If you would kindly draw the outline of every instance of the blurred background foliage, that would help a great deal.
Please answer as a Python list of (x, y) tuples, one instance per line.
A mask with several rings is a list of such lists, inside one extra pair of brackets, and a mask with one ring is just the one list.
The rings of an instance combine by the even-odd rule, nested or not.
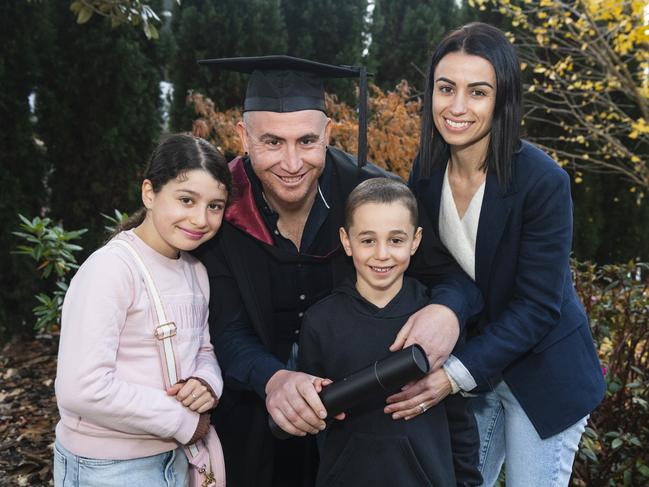
[[(369, 159), (407, 178), (417, 147), (423, 81), (430, 52), (448, 30), (473, 20), (487, 21), (506, 31), (521, 55), (525, 87), (524, 135), (550, 153), (572, 176), (575, 207), (574, 264), (576, 283), (590, 315), (597, 345), (607, 370), (608, 395), (603, 405), (593, 414), (576, 463), (574, 486), (649, 485), (647, 380), (649, 301), (647, 262), (649, 258), (649, 26), (648, 0), (298, 0), (0, 0), (0, 116), (6, 129), (0, 135), (0, 244), (5, 251), (0, 256), (0, 342), (19, 333), (32, 333), (36, 319), (56, 321), (57, 299), (70, 276), (43, 278), (29, 258), (10, 252), (25, 243), (29, 228), (20, 228), (19, 213), (28, 217), (32, 230), (51, 229), (37, 238), (49, 245), (62, 245), (42, 235), (57, 235), (65, 242), (74, 234), (75, 260), (81, 262), (106, 239), (104, 214), (135, 211), (139, 204), (139, 179), (155, 141), (164, 131), (190, 131), (213, 141), (230, 158), (241, 151), (234, 130), (247, 79), (234, 73), (219, 73), (197, 65), (196, 59), (285, 53), (331, 63), (365, 65), (375, 74), (369, 93)], [(335, 125), (332, 143), (354, 154), (356, 147), (356, 83), (341, 80), (328, 84), (327, 106)]]

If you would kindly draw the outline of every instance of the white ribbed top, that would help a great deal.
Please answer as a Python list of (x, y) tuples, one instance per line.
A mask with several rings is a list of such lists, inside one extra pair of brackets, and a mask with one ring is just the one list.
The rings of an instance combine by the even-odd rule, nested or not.
[(451, 187), (448, 180), (449, 165), (447, 165), (443, 182), (439, 218), (439, 231), (442, 242), (447, 248), (464, 271), (475, 281), (475, 253), (477, 232), (485, 186), (484, 181), (473, 196), (463, 217), (460, 218), (454, 201)]

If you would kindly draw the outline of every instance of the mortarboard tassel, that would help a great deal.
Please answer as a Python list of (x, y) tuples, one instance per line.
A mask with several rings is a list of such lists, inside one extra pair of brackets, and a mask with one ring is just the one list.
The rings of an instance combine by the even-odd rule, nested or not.
[(361, 66), (359, 69), (359, 122), (358, 145), (357, 154), (359, 172), (366, 163), (367, 155), (367, 71), (365, 67)]

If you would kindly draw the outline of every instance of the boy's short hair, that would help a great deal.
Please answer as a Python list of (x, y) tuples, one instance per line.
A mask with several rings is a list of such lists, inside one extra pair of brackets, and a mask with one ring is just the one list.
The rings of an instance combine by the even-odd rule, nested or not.
[(366, 180), (362, 182), (349, 194), (345, 208), (345, 216), (344, 227), (347, 232), (352, 224), (354, 212), (362, 205), (371, 203), (380, 204), (387, 204), (395, 202), (400, 202), (407, 208), (411, 216), (411, 221), (415, 229), (418, 225), (418, 207), (416, 199), (412, 192), (407, 185), (400, 181), (383, 177), (379, 177)]

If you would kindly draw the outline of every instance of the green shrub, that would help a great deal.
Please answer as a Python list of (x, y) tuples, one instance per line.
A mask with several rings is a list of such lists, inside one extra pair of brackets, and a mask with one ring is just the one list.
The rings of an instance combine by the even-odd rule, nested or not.
[(598, 351), (604, 367), (607, 389), (604, 401), (592, 414), (575, 463), (573, 478), (573, 485), (592, 487), (649, 485), (649, 454), (646, 447), (649, 443), (649, 406), (647, 402), (649, 385), (648, 361), (649, 353), (649, 264), (631, 262), (626, 264), (598, 266), (588, 262), (574, 264), (576, 287), (589, 316)]
[[(36, 267), (40, 274), (41, 279), (47, 280), (51, 277), (56, 277), (52, 294), (40, 293), (34, 296), (39, 303), (32, 310), (36, 321), (34, 327), (38, 332), (51, 332), (59, 326), (63, 301), (68, 288), (67, 274), (78, 267), (74, 253), (80, 251), (82, 247), (70, 242), (79, 239), (87, 230), (65, 231), (61, 224), (54, 224), (50, 218), (35, 217), (32, 221), (19, 214), (21, 231), (11, 232), (25, 243), (19, 246), (11, 253), (30, 256), (36, 263)], [(128, 214), (115, 209), (113, 216), (101, 213), (106, 222), (105, 229), (108, 234), (112, 234), (116, 227), (128, 219)]]
[(74, 253), (83, 249), (70, 241), (79, 239), (87, 230), (65, 231), (61, 224), (54, 224), (51, 219), (36, 217), (31, 221), (19, 214), (21, 222), (20, 227), (21, 231), (11, 232), (26, 243), (17, 246), (13, 253), (26, 255), (32, 258), (35, 262), (41, 278), (47, 280), (51, 276), (56, 277), (55, 286), (52, 296), (45, 293), (40, 293), (35, 296), (39, 303), (32, 310), (36, 318), (35, 329), (41, 332), (50, 332), (58, 326), (60, 321), (63, 299), (68, 286), (66, 276), (71, 270), (78, 268)]
[(119, 226), (123, 224), (128, 220), (129, 216), (127, 213), (114, 209), (114, 213), (113, 216), (102, 213), (101, 212), (101, 216), (105, 219), (105, 223), (104, 228), (109, 235), (113, 234)]

